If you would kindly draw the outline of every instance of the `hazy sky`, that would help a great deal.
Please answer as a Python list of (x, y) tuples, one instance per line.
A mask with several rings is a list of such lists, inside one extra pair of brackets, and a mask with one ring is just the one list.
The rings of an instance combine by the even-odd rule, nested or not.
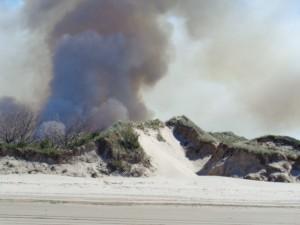
[[(186, 114), (201, 127), (208, 130), (231, 130), (242, 135), (252, 137), (267, 133), (285, 134), (300, 137), (300, 106), (298, 98), (300, 97), (300, 35), (300, 5), (298, 1), (278, 0), (271, 1), (265, 0), (249, 1), (239, 0), (224, 4), (226, 1), (213, 1), (217, 4), (210, 4), (206, 1), (195, 0), (193, 4), (178, 7), (164, 17), (164, 22), (169, 28), (171, 43), (170, 53), (171, 61), (167, 75), (153, 88), (144, 90), (143, 94), (146, 104), (153, 112), (155, 116), (164, 120), (176, 115)], [(39, 62), (39, 54), (43, 54), (40, 50), (35, 52), (35, 44), (44, 41), (39, 37), (25, 28), (21, 16), (23, 0), (1, 0), (0, 5), (0, 49), (0, 95), (11, 95), (34, 103), (38, 101), (36, 97), (47, 88), (48, 81), (40, 69), (47, 66), (47, 62)], [(180, 7), (187, 7), (183, 11)]]
[[(199, 28), (200, 35), (196, 38), (191, 37), (186, 28), (184, 19), (176, 18), (170, 19), (175, 28), (172, 35), (172, 41), (175, 48), (175, 57), (169, 68), (168, 74), (153, 90), (149, 90), (144, 96), (151, 109), (162, 118), (166, 119), (175, 114), (186, 114), (205, 129), (214, 130), (231, 130), (249, 137), (271, 133), (290, 135), (300, 137), (300, 107), (299, 103), (300, 91), (300, 66), (299, 62), (300, 56), (300, 4), (296, 1), (231, 1), (237, 3), (235, 9), (230, 4), (229, 9), (225, 9), (228, 15), (217, 14), (208, 16), (211, 21), (206, 22), (210, 27), (201, 28), (200, 17), (193, 25), (193, 31), (197, 33), (197, 23), (200, 23)], [(202, 13), (200, 9), (195, 9), (198, 13)], [(209, 13), (215, 13), (212, 9)]]

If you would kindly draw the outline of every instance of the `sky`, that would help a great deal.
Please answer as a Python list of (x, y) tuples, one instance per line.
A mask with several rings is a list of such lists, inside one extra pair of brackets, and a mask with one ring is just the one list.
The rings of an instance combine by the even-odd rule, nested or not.
[[(300, 138), (300, 112), (298, 108), (300, 77), (300, 69), (298, 61), (300, 57), (300, 6), (298, 1), (271, 1), (253, 1), (244, 10), (236, 13), (245, 13), (245, 18), (238, 20), (241, 15), (234, 16), (227, 29), (228, 24), (216, 25), (216, 31), (207, 30), (210, 32), (216, 32), (215, 40), (195, 39), (188, 34), (184, 19), (176, 18), (172, 21), (175, 28), (172, 35), (172, 42), (175, 47), (175, 57), (169, 67), (168, 75), (152, 90), (144, 94), (151, 109), (163, 119), (167, 119), (174, 115), (184, 114), (193, 119), (202, 128), (215, 131), (232, 131), (250, 138), (271, 133), (275, 134), (288, 135)], [(228, 10), (232, 15), (236, 10)], [(211, 64), (205, 61), (212, 60)], [(212, 42), (211, 47), (207, 42)]]
[[(147, 105), (155, 117), (166, 120), (175, 115), (186, 115), (204, 129), (214, 131), (232, 131), (248, 137), (254, 137), (269, 133), (288, 135), (300, 138), (300, 105), (298, 104), (300, 95), (300, 65), (298, 61), (300, 57), (300, 6), (298, 1), (287, 0), (262, 1), (258, 0), (250, 1), (237, 0), (230, 4), (226, 5), (219, 4), (206, 6), (200, 4), (184, 10), (177, 9), (176, 15), (171, 12), (162, 19), (170, 28), (170, 61), (167, 73), (154, 88), (145, 88), (141, 94)], [(22, 0), (1, 0), (0, 5), (0, 68), (0, 96), (14, 96), (19, 99), (38, 105), (41, 100), (37, 97), (47, 89), (49, 78), (43, 74), (43, 68), (49, 66), (47, 61), (36, 61), (44, 55), (46, 50), (36, 49), (43, 42), (43, 38), (26, 28), (21, 16), (24, 3)]]

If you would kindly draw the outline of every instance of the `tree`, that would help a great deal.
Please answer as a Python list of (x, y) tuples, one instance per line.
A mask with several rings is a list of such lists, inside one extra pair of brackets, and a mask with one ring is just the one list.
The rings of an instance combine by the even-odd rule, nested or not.
[(45, 141), (50, 143), (49, 144), (55, 147), (63, 147), (63, 148), (67, 147), (71, 145), (80, 139), (80, 137), (84, 132), (85, 134), (85, 128), (84, 124), (80, 118), (74, 120), (67, 125), (67, 126), (63, 123), (59, 121), (54, 120), (52, 121), (43, 121), (37, 130), (36, 136), (40, 141), (45, 142)]
[(66, 132), (66, 128), (64, 124), (60, 122), (56, 121), (45, 121), (44, 123), (43, 121), (37, 130), (36, 137), (43, 143), (48, 143), (48, 145), (55, 146), (62, 146), (64, 143), (64, 137)]
[(31, 142), (36, 126), (36, 117), (34, 113), (30, 108), (23, 104), (18, 102), (13, 98), (7, 97), (3, 97), (5, 98), (0, 99), (0, 141), (9, 144), (15, 144), (26, 143)]

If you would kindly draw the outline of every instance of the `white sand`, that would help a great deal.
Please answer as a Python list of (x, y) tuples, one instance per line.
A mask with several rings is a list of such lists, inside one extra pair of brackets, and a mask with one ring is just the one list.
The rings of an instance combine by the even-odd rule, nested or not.
[(300, 184), (292, 183), (294, 184), (275, 183), (245, 180), (232, 178), (216, 177), (197, 177), (197, 179), (175, 179), (154, 177), (148, 178), (133, 178), (107, 177), (98, 179), (65, 177), (53, 175), (0, 175), (0, 199), (45, 199), (73, 201), (102, 202), (148, 203), (163, 204), (167, 203), (182, 204), (203, 204), (248, 205), (295, 206), (300, 207)]
[(146, 133), (140, 130), (136, 130), (139, 135), (139, 141), (145, 151), (147, 155), (151, 157), (151, 162), (156, 170), (154, 175), (161, 177), (175, 178), (178, 177), (194, 177), (196, 176), (195, 172), (197, 171), (192, 162), (185, 157), (185, 151), (180, 144), (176, 139), (169, 128), (166, 127), (162, 129), (161, 128), (160, 133), (165, 140), (166, 141), (160, 141), (156, 138), (158, 131), (150, 131)]

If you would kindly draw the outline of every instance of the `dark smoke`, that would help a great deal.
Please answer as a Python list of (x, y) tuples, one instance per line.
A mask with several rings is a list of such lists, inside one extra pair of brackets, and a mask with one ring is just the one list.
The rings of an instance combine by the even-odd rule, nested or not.
[[(39, 18), (38, 22), (30, 20), (35, 28), (43, 24), (43, 14), (49, 19), (49, 14), (53, 14), (53, 24), (51, 30), (47, 34), (48, 45), (52, 53), (53, 77), (50, 86), (50, 94), (43, 110), (42, 117), (44, 121), (59, 120), (68, 126), (75, 120), (82, 120), (89, 128), (96, 129), (106, 126), (119, 119), (141, 120), (147, 118), (150, 114), (143, 101), (140, 92), (144, 86), (153, 86), (165, 73), (168, 60), (167, 54), (168, 40), (159, 22), (159, 17), (163, 11), (163, 4), (158, 1), (120, 0), (96, 0), (74, 1), (72, 7), (64, 1), (43, 1), (28, 2), (29, 11), (33, 18)], [(57, 14), (58, 10), (62, 11), (61, 7), (71, 8), (61, 15), (61, 19)]]
[[(55, 120), (56, 118), (68, 124), (69, 120), (73, 121), (74, 117), (83, 120), (96, 127), (102, 126), (107, 120), (111, 122), (116, 119), (127, 119), (130, 112), (133, 119), (141, 119), (147, 116), (147, 110), (140, 101), (133, 87), (133, 81), (130, 81), (130, 71), (133, 65), (127, 61), (133, 57), (126, 46), (126, 38), (122, 35), (108, 36), (104, 37), (94, 32), (85, 32), (77, 35), (69, 36), (65, 36), (60, 42), (53, 58), (54, 68), (54, 76), (51, 85), (52, 92), (45, 109), (43, 117), (47, 120)], [(109, 107), (113, 107), (112, 112), (116, 111), (118, 115), (115, 119), (113, 114), (103, 110), (103, 106)], [(99, 121), (99, 115), (104, 116), (104, 121)], [(105, 117), (103, 113), (107, 114)]]

